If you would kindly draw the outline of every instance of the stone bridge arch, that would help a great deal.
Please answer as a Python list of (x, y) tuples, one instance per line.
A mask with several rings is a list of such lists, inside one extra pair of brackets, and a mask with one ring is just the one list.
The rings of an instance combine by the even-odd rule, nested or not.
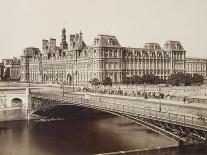
[(7, 94), (6, 97), (6, 107), (9, 108), (22, 107), (26, 107), (28, 104), (28, 96), (24, 93), (25, 94), (20, 94), (14, 93), (16, 94)]
[(22, 99), (18, 98), (13, 98), (11, 101), (11, 107), (23, 107), (23, 103)]

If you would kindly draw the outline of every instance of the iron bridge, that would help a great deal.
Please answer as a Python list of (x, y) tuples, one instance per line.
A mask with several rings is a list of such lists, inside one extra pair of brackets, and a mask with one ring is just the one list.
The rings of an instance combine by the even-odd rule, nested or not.
[(119, 103), (99, 101), (90, 99), (80, 98), (73, 96), (64, 96), (51, 94), (41, 93), (35, 93), (33, 92), (30, 94), (31, 98), (31, 104), (29, 108), (29, 113), (31, 114), (37, 111), (42, 110), (46, 110), (53, 107), (63, 105), (67, 105), (83, 107), (97, 110), (113, 114), (122, 117), (129, 119), (134, 122), (146, 127), (147, 128), (165, 136), (166, 136), (172, 140), (176, 141), (179, 145), (184, 144), (188, 144), (205, 143), (207, 140), (207, 127), (206, 122), (202, 120), (195, 116), (186, 115), (175, 113), (155, 110), (128, 105)]

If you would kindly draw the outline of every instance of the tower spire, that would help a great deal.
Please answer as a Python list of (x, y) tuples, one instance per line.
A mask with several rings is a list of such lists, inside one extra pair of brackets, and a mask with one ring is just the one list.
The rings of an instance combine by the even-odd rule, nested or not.
[(66, 40), (66, 30), (63, 26), (62, 32), (61, 41), (60, 48), (63, 50), (68, 49), (68, 44)]

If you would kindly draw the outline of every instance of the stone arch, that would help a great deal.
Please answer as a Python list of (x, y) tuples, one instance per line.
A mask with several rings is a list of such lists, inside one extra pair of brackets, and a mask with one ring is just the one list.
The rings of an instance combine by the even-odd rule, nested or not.
[(157, 58), (161, 59), (165, 56), (163, 56), (163, 52), (159, 51), (157, 51)]
[(43, 83), (46, 83), (47, 81), (47, 75), (45, 73), (43, 76)]
[(11, 101), (11, 107), (22, 107), (23, 106), (23, 102), (22, 99), (18, 98), (13, 98)]
[(144, 58), (148, 58), (149, 57), (149, 53), (146, 51), (142, 51), (142, 57)]
[(72, 77), (70, 73), (67, 75), (67, 84), (71, 84), (72, 81)]
[(156, 58), (156, 54), (155, 51), (150, 51), (150, 57), (154, 59)]
[(20, 77), (20, 79), (23, 79), (23, 74), (21, 72)]
[(137, 53), (137, 57), (141, 58), (139, 57), (141, 57), (141, 52), (139, 50)]

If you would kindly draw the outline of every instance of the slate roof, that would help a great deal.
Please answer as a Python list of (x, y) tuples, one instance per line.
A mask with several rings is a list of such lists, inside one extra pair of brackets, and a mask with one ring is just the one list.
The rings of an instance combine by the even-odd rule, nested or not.
[[(83, 40), (82, 39), (82, 34), (80, 33), (81, 34), (70, 35), (70, 42), (72, 42), (72, 49), (75, 50), (73, 49), (78, 50), (82, 50), (87, 48), (87, 46)], [(74, 42), (74, 47), (73, 45)]]
[(94, 44), (93, 44), (94, 46), (107, 47), (121, 47), (121, 46), (118, 41), (116, 37), (111, 35), (101, 35), (103, 34), (99, 35), (94, 39)]
[(32, 56), (40, 53), (40, 52), (39, 48), (31, 47), (27, 47), (29, 48), (25, 48), (24, 51), (23, 56)]
[(183, 46), (181, 45), (180, 41), (176, 41), (168, 40), (170, 41), (166, 41), (163, 48), (165, 50), (184, 50)]
[(145, 49), (161, 49), (160, 45), (157, 43), (145, 43), (144, 48)]

